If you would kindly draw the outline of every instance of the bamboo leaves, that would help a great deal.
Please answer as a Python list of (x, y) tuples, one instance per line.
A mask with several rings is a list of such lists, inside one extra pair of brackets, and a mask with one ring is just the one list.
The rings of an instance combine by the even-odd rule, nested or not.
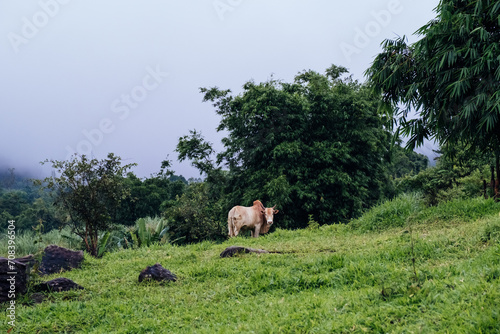
[[(464, 142), (473, 146), (479, 146), (484, 150), (500, 151), (500, 121), (497, 116), (500, 109), (500, 64), (499, 49), (500, 39), (499, 2), (486, 0), (442, 0), (436, 9), (437, 18), (421, 28), (416, 32), (423, 38), (408, 46), (403, 39), (387, 40), (383, 42), (383, 52), (378, 55), (366, 73), (374, 89), (384, 97), (385, 103), (396, 105), (400, 103), (404, 106), (395, 116), (401, 120), (402, 132), (412, 136), (407, 146), (414, 147), (422, 144), (424, 138), (435, 138), (442, 144)], [(406, 122), (407, 111), (416, 108), (419, 121)], [(408, 60), (402, 62), (402, 57)]]

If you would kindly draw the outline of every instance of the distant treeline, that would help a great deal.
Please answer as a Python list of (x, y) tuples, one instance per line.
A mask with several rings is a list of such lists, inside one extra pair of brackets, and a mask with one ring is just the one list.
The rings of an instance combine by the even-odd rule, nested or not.
[[(60, 212), (53, 204), (53, 194), (46, 190), (42, 190), (40, 186), (35, 185), (32, 178), (22, 174), (18, 175), (13, 168), (6, 172), (0, 173), (0, 229), (4, 229), (7, 225), (8, 220), (15, 220), (17, 230), (31, 230), (41, 228), (43, 233), (64, 226), (64, 212)], [(115, 219), (119, 224), (127, 226), (133, 225), (138, 218), (161, 216), (162, 212), (179, 196), (183, 194), (185, 188), (189, 182), (182, 176), (173, 175), (167, 178), (156, 177), (141, 179), (129, 172), (127, 176), (123, 181), (130, 190), (131, 196), (123, 201)]]

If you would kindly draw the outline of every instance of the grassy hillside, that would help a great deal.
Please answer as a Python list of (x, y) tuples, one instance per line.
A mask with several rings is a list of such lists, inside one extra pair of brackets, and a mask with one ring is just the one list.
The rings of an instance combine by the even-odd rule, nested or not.
[[(491, 201), (478, 200), (448, 203), (436, 208), (424, 209), (416, 205), (408, 207), (404, 202), (419, 200), (404, 197), (376, 208), (350, 226), (342, 225), (325, 226), (318, 229), (293, 231), (279, 230), (257, 239), (237, 237), (222, 244), (204, 243), (182, 247), (168, 245), (113, 252), (100, 259), (86, 257), (85, 268), (50, 277), (68, 277), (86, 288), (82, 291), (52, 294), (42, 304), (18, 306), (15, 333), (312, 333), (360, 333), (369, 332), (400, 333), (500, 333), (500, 205)], [(142, 269), (158, 262), (177, 275), (179, 281), (163, 285), (155, 283), (138, 284), (138, 275)], [(219, 258), (220, 252), (230, 245), (238, 245), (278, 252), (269, 254), (243, 254), (233, 258)], [(1, 331), (7, 330), (6, 321), (1, 324)]]

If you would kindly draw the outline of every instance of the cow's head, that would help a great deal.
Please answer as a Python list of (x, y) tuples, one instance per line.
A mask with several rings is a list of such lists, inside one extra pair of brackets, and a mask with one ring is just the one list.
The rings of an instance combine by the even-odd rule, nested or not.
[(276, 205), (271, 208), (266, 208), (264, 207), (263, 206), (261, 211), (265, 217), (266, 222), (270, 225), (273, 224), (273, 218), (275, 213), (276, 215), (279, 211), (280, 210), (275, 210)]

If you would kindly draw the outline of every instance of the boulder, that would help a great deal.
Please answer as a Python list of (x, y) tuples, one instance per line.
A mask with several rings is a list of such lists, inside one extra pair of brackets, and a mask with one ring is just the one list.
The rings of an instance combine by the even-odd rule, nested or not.
[(55, 273), (59, 273), (64, 270), (70, 270), (74, 268), (79, 268), (84, 260), (83, 251), (74, 251), (61, 247), (54, 245), (50, 245), (45, 248), (44, 253), (41, 264), (39, 269), (40, 275), (49, 275)]
[(83, 287), (77, 284), (71, 280), (66, 278), (57, 278), (52, 280), (38, 284), (34, 286), (34, 290), (38, 292), (59, 292), (72, 290), (79, 289), (84, 289)]
[(30, 270), (31, 265), (34, 261), (33, 256), (31, 255), (25, 257), (11, 260), (4, 258), (0, 258), (0, 303), (15, 299), (18, 296), (26, 293)]
[(176, 275), (172, 273), (168, 270), (164, 268), (158, 263), (154, 264), (156, 265), (146, 267), (146, 268), (142, 270), (139, 276), (139, 282), (141, 282), (145, 280), (155, 280), (161, 282), (176, 281), (177, 279)]
[(268, 251), (260, 249), (247, 248), (239, 246), (230, 246), (225, 249), (225, 250), (221, 252), (220, 257), (223, 258), (232, 257), (238, 254), (243, 253), (269, 253)]

